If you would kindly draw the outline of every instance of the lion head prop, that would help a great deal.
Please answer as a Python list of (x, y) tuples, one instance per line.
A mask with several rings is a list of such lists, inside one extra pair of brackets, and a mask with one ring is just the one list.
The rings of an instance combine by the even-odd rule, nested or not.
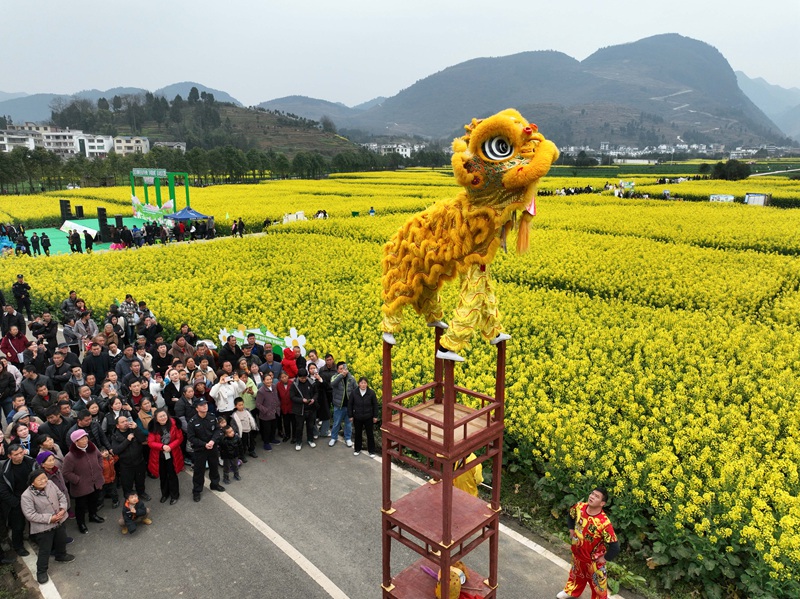
[[(384, 340), (392, 345), (396, 342), (394, 334), (400, 331), (403, 307), (410, 305), (425, 318), (428, 325), (447, 329), (436, 357), (460, 361), (464, 359), (456, 353), (465, 348), (476, 329), (493, 344), (510, 338), (502, 330), (497, 303), (487, 267), (517, 221), (516, 214), (520, 210), (517, 248), (520, 253), (527, 250), (530, 223), (534, 214), (537, 184), (559, 155), (557, 148), (515, 110), (507, 109), (486, 119), (474, 120), (465, 127), (467, 134), (454, 140), (452, 162), (455, 179), (464, 189), (454, 198), (438, 202), (407, 221), (384, 247), (383, 265), (383, 323)], [(449, 325), (444, 322), (439, 292), (443, 284), (458, 275), (463, 279), (458, 306)]]

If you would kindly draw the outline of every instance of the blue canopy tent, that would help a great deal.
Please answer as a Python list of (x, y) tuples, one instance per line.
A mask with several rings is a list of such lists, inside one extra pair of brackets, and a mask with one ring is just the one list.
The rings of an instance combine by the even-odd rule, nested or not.
[(210, 217), (202, 214), (188, 206), (183, 209), (173, 214), (165, 215), (165, 218), (170, 219), (176, 221), (183, 221), (200, 220), (209, 219)]

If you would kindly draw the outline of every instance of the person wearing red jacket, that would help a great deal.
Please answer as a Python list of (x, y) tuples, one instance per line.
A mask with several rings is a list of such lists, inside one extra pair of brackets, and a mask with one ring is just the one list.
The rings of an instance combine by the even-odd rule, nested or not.
[(161, 491), (161, 504), (170, 499), (170, 505), (174, 505), (178, 501), (180, 494), (178, 474), (184, 467), (184, 460), (181, 448), (183, 434), (175, 419), (170, 417), (168, 411), (164, 408), (160, 408), (155, 413), (149, 424), (148, 445), (150, 449), (148, 464), (148, 469), (151, 474), (160, 479)]
[(22, 366), (22, 361), (21, 356), (27, 348), (28, 340), (25, 334), (21, 333), (19, 327), (12, 325), (7, 333), (0, 342), (0, 348), (7, 358), (12, 364)]
[(281, 415), (283, 430), (283, 443), (287, 442), (295, 437), (295, 420), (292, 411), (292, 404), (290, 394), (290, 387), (292, 380), (284, 370), (280, 375), (280, 379), (277, 385), (276, 385), (280, 402)]

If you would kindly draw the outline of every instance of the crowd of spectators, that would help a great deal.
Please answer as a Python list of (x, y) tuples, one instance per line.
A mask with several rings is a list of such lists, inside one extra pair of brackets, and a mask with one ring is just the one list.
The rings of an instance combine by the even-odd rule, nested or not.
[(364, 376), (357, 380), (344, 362), (310, 349), (304, 357), (300, 347), (286, 348), (279, 356), (271, 344), (259, 344), (252, 333), (241, 346), (233, 335), (220, 347), (200, 339), (185, 322), (174, 335), (168, 335), (145, 301), (135, 301), (130, 294), (97, 319), (74, 290), (60, 305), (60, 314), (30, 314), (30, 287), (20, 274), (13, 290), (18, 308), (4, 303), (0, 365), (0, 508), (0, 542), (9, 528), (12, 550), (25, 557), (24, 535), (27, 526), (39, 549), (37, 579), (46, 583), (48, 561), (51, 551), (58, 561), (72, 561), (65, 546), (73, 540), (64, 532), (69, 518), (74, 518), (79, 534), (89, 534), (89, 523), (103, 523), (100, 511), (108, 500), (114, 510), (124, 503), (119, 521), (121, 533), (134, 534), (139, 524), (151, 524), (147, 478), (159, 480), (159, 502), (174, 505), (181, 497), (179, 472), (192, 468), (192, 498), (201, 501), (207, 469), (213, 491), (225, 492), (224, 483), (241, 480), (241, 467), (260, 452), (271, 452), (279, 445), (315, 448), (321, 438), (332, 448), (340, 440), (360, 456), (366, 434), (368, 454), (377, 453), (373, 433), (379, 414), (377, 397)]

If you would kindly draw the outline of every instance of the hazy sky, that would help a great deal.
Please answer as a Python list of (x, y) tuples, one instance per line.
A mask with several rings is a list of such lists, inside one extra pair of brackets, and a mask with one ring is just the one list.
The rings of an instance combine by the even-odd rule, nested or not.
[(677, 33), (710, 43), (722, 52), (733, 68), (782, 86), (800, 88), (800, 0), (726, 1), (671, 0), (667, 2), (620, 0), (556, 2), (502, 2), (463, 0), (297, 0), (290, 2), (190, 0), (139, 0), (132, 2), (85, 0), (5, 0), (2, 4), (5, 24), (0, 35), (0, 91), (73, 93), (84, 89), (129, 86), (154, 90), (172, 83), (189, 80), (226, 91), (246, 105), (288, 95), (304, 95), (354, 105), (378, 96), (390, 96), (437, 71), (474, 57), (507, 55), (530, 50), (557, 50), (581, 60), (601, 47), (629, 42), (659, 33)]

